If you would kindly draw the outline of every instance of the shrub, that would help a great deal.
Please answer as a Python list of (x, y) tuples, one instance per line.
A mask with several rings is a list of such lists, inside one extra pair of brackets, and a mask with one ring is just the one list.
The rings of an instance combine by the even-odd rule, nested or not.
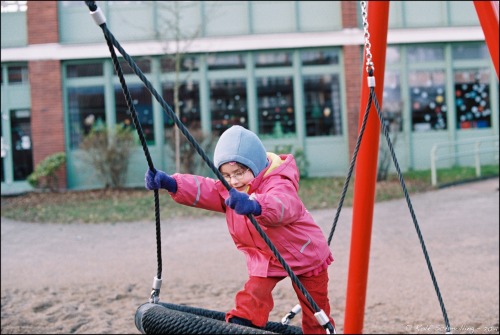
[(97, 177), (102, 181), (106, 188), (118, 188), (123, 187), (130, 157), (130, 150), (134, 142), (134, 136), (133, 129), (117, 125), (113, 132), (109, 132), (106, 127), (100, 126), (97, 123), (84, 138), (80, 146), (84, 153), (84, 159), (94, 167)]
[(30, 174), (27, 178), (28, 183), (35, 188), (48, 189), (52, 191), (56, 191), (58, 187), (58, 181), (57, 172), (61, 166), (66, 163), (66, 154), (63, 152), (59, 152), (48, 156), (46, 158), (36, 165), (34, 172)]
[(293, 145), (277, 145), (274, 152), (277, 154), (288, 154), (292, 153), (295, 159), (301, 177), (305, 177), (304, 178), (308, 176), (308, 171), (309, 163), (306, 157), (305, 152), (302, 148), (297, 148), (293, 151)]
[[(180, 136), (180, 171), (175, 171), (184, 173), (205, 175), (211, 172), (206, 163), (195, 149), (182, 133)], [(216, 144), (219, 138), (215, 132), (209, 133), (207, 134), (198, 128), (188, 130), (191, 135), (206, 155), (210, 156), (213, 152)], [(172, 160), (175, 161), (175, 133), (173, 128), (171, 131), (167, 133), (167, 143), (170, 147), (171, 150)]]

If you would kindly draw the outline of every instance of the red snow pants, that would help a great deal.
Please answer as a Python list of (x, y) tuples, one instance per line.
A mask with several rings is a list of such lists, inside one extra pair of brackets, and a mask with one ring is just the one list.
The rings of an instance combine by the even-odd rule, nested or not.
[[(250, 276), (245, 284), (243, 289), (236, 294), (235, 301), (235, 307), (230, 311), (225, 314), (227, 323), (233, 316), (242, 318), (251, 321), (253, 325), (263, 328), (266, 324), (270, 313), (274, 306), (272, 291), (278, 282), (287, 277), (260, 277)], [(309, 277), (297, 276), (300, 282), (318, 306), (318, 307), (324, 311), (329, 318), (332, 325), (335, 326), (334, 321), (330, 316), (330, 306), (328, 296), (328, 271), (325, 270), (316, 276)], [(302, 330), (304, 334), (326, 334), (325, 329), (319, 324), (312, 311), (307, 300), (297, 286), (293, 283), (293, 287), (296, 293), (302, 308)]]

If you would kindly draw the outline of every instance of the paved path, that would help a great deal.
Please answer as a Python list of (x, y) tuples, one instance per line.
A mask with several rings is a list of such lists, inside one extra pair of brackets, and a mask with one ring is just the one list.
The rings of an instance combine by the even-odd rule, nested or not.
[[(108, 224), (39, 224), (16, 222), (2, 218), (1, 227), (1, 276), (2, 298), (5, 290), (24, 289), (40, 289), (46, 287), (77, 287), (84, 284), (103, 285), (117, 283), (138, 283), (145, 292), (149, 291), (156, 272), (156, 247), (154, 222), (143, 222)], [(498, 334), (499, 303), (499, 182), (497, 178), (442, 189), (427, 193), (411, 195), (411, 199), (451, 324), (456, 327), (465, 324), (479, 332), (479, 327), (494, 326)], [(386, 320), (391, 323), (400, 322), (399, 328), (382, 328), (382, 332), (421, 332), (419, 327), (443, 325), (443, 317), (415, 229), (405, 199), (376, 203), (374, 212), (365, 319), (365, 330), (372, 330)], [(227, 232), (223, 218), (218, 216), (204, 219), (162, 219), (162, 240), (164, 287), (188, 288), (189, 294), (216, 296), (225, 289), (237, 291), (246, 276), (243, 256), (235, 250)], [(331, 246), (336, 261), (329, 269), (332, 283), (330, 289), (337, 322), (343, 324), (348, 271), (352, 208), (343, 208)], [(334, 209), (312, 211), (313, 216), (328, 235), (335, 213)], [(221, 310), (232, 304), (232, 296), (219, 298)]]

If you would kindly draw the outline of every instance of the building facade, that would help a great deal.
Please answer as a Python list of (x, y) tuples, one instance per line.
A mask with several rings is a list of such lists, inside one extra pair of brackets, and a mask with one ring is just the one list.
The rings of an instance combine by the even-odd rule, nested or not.
[[(179, 81), (179, 117), (191, 132), (217, 136), (234, 123), (256, 131), (269, 151), (285, 149), (302, 154), (308, 163), (307, 176), (345, 176), (357, 138), (360, 111), (366, 109), (360, 103), (364, 39), (359, 1), (98, 1), (109, 29), (167, 103), (174, 108), (174, 82)], [(44, 158), (57, 152), (66, 152), (66, 166), (60, 173), (60, 188), (74, 190), (104, 187), (91, 167), (82, 157), (81, 141), (97, 122), (111, 130), (117, 125), (131, 125), (131, 117), (101, 29), (96, 25), (83, 1), (19, 1), (2, 3), (1, 53), (2, 79), (2, 195), (31, 190), (25, 179)], [(472, 1), (391, 1), (384, 74), (374, 73), (383, 84), (382, 111), (389, 125), (400, 167), (403, 171), (429, 169), (432, 145), (442, 142), (498, 136), (498, 81)], [(176, 172), (172, 142), (173, 122), (124, 60), (122, 67), (155, 167), (170, 173)], [(141, 145), (137, 143), (127, 170), (126, 187), (141, 187), (147, 165)], [(442, 162), (443, 166), (473, 164), (473, 156)], [(200, 172), (210, 176), (211, 171), (201, 166)], [(176, 71), (175, 55), (182, 55)], [(494, 154), (484, 160), (495, 161)], [(381, 137), (381, 151), (386, 143)], [(208, 145), (208, 157), (213, 153)]]

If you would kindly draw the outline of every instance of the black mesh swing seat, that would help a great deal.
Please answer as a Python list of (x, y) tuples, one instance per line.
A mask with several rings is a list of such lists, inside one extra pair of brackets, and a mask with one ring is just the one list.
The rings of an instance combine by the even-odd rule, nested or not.
[(146, 334), (156, 334), (160, 333), (169, 334), (179, 333), (190, 334), (302, 334), (302, 329), (299, 327), (286, 325), (276, 322), (267, 322), (265, 329), (254, 328), (225, 322), (225, 313), (216, 311), (180, 305), (158, 302), (160, 303), (146, 303), (142, 305), (137, 309), (135, 317), (135, 322), (137, 329)]

